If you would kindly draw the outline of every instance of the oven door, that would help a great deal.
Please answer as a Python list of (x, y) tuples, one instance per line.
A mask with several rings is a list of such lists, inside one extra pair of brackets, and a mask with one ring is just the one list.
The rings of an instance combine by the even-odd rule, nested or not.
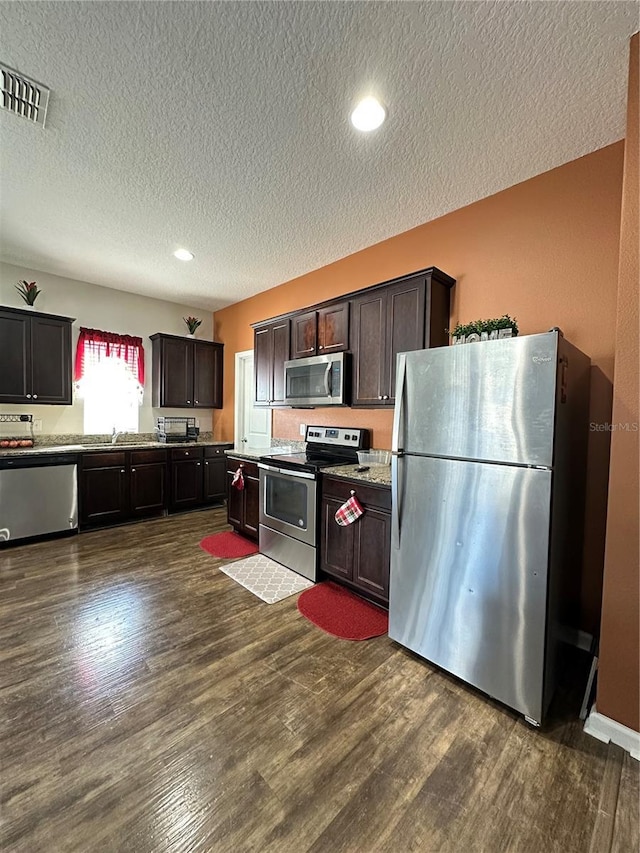
[(260, 484), (259, 518), (260, 524), (312, 546), (316, 545), (316, 495), (317, 481), (314, 474), (302, 471), (296, 472), (258, 463)]

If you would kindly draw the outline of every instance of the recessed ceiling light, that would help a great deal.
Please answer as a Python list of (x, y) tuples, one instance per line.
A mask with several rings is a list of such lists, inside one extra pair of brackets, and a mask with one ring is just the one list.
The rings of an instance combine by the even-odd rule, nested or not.
[(176, 258), (185, 261), (191, 261), (194, 257), (193, 253), (186, 249), (182, 248), (177, 250), (173, 253)]
[(382, 105), (375, 97), (369, 96), (360, 101), (351, 114), (351, 121), (354, 127), (359, 130), (365, 132), (369, 132), (379, 127), (384, 121), (386, 117), (386, 110)]

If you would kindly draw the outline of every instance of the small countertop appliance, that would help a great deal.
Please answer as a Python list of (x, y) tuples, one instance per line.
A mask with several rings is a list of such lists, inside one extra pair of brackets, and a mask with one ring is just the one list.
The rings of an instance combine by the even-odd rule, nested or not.
[(199, 429), (196, 425), (196, 421), (194, 417), (159, 417), (157, 420), (156, 430), (159, 442), (170, 443), (196, 442), (199, 434)]

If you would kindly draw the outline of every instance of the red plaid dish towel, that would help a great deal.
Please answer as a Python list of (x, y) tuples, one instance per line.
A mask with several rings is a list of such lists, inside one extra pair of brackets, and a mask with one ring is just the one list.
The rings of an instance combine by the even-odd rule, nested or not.
[(335, 520), (339, 525), (344, 526), (349, 525), (358, 519), (364, 512), (363, 508), (354, 494), (335, 512)]
[(244, 479), (242, 469), (238, 468), (233, 478), (232, 482), (232, 486), (239, 490), (244, 490)]

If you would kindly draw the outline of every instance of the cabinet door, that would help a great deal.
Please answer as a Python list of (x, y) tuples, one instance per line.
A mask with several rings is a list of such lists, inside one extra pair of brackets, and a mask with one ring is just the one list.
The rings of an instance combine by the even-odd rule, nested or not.
[(203, 496), (203, 473), (202, 460), (194, 460), (174, 461), (171, 464), (171, 508), (175, 510), (196, 506), (202, 502)]
[(30, 321), (29, 317), (8, 312), (0, 312), (0, 402), (7, 403), (20, 403), (25, 402), (29, 399), (31, 379), (30, 374)]
[(72, 401), (71, 388), (71, 324), (67, 321), (34, 316), (31, 322), (31, 369), (32, 379), (31, 388), (32, 398), (40, 403), (63, 404), (70, 405)]
[(271, 326), (254, 330), (254, 364), (255, 386), (255, 405), (269, 405), (271, 400), (273, 368), (273, 331)]
[(223, 456), (219, 459), (213, 458), (204, 459), (204, 500), (208, 502), (224, 500), (226, 493), (226, 461)]
[(108, 524), (122, 520), (128, 515), (128, 478), (125, 466), (110, 466), (112, 467), (94, 468), (81, 471), (80, 520), (81, 524)]
[(316, 311), (311, 311), (294, 316), (291, 321), (291, 356), (293, 359), (309, 357), (316, 354), (317, 348), (317, 328), (318, 316)]
[(193, 364), (194, 348), (193, 341), (168, 338), (161, 339), (162, 355), (160, 368), (161, 396), (159, 405), (165, 407), (193, 407)]
[(259, 513), (259, 481), (258, 477), (250, 476), (245, 476), (244, 503), (244, 517), (243, 530), (246, 535), (252, 538), (258, 539)]
[(345, 302), (321, 309), (317, 312), (318, 340), (318, 353), (322, 354), (348, 350), (349, 346), (349, 303)]
[(244, 527), (244, 510), (243, 491), (240, 491), (231, 484), (236, 471), (227, 471), (227, 519), (229, 524), (240, 530)]
[(365, 512), (353, 525), (355, 540), (353, 583), (364, 591), (373, 595), (388, 604), (390, 562), (390, 548), (391, 526), (390, 514), (368, 506), (364, 506)]
[(337, 578), (351, 581), (353, 576), (354, 536), (354, 524), (344, 527), (337, 524), (335, 520), (335, 513), (345, 501), (327, 497), (322, 499), (321, 508), (321, 570)]
[(194, 389), (193, 406), (201, 408), (222, 408), (222, 345), (205, 342), (194, 342)]
[(273, 343), (272, 352), (272, 382), (271, 405), (284, 405), (285, 399), (284, 364), (289, 359), (290, 349), (290, 321), (286, 320), (274, 324), (272, 328)]
[(385, 364), (386, 309), (387, 303), (385, 290), (380, 289), (369, 295), (365, 294), (354, 300), (352, 306), (353, 328), (352, 339), (353, 361), (353, 387), (352, 406), (374, 406), (383, 405), (383, 397), (385, 385)]
[(384, 404), (395, 405), (395, 384), (396, 358), (398, 353), (422, 349), (424, 345), (425, 325), (425, 278), (420, 275), (386, 287), (387, 297), (387, 311), (386, 350), (383, 377), (383, 386)]
[(166, 463), (153, 463), (151, 464), (137, 464), (132, 466), (130, 474), (130, 507), (132, 515), (143, 515), (161, 513), (165, 506)]

